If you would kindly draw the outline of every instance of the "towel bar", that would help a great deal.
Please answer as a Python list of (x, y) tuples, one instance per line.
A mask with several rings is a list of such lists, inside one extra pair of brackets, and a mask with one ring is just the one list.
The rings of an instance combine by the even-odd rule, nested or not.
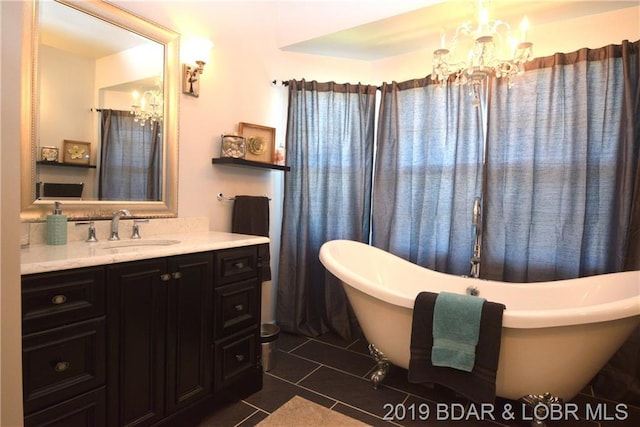
[[(226, 197), (222, 194), (224, 193), (218, 193), (216, 197), (218, 201), (222, 201), (225, 200), (230, 201), (234, 201), (235, 199), (235, 197)], [(272, 198), (268, 197), (268, 200), (271, 201), (271, 199)]]

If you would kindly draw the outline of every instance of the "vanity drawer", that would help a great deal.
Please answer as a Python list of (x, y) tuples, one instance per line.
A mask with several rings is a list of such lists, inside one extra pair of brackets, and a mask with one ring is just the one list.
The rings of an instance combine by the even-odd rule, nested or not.
[(236, 281), (244, 280), (257, 277), (258, 269), (258, 252), (256, 246), (241, 247), (216, 251), (215, 255), (215, 265), (216, 285), (224, 284)]
[(23, 333), (28, 333), (98, 316), (105, 315), (105, 278), (103, 266), (31, 275), (22, 277), (22, 297)]
[(25, 427), (47, 426), (48, 427), (102, 427), (106, 426), (106, 397), (105, 386), (95, 390), (65, 401), (29, 415), (25, 417), (24, 422)]
[(28, 413), (62, 401), (105, 384), (106, 364), (105, 317), (73, 324), (23, 336), (23, 377), (24, 411)]
[(243, 329), (259, 323), (259, 306), (258, 283), (256, 278), (244, 281), (218, 287), (214, 289), (214, 335), (216, 339), (226, 336)]
[(253, 328), (245, 332), (216, 344), (215, 353), (216, 360), (215, 367), (215, 377), (214, 382), (216, 391), (240, 380), (259, 368), (258, 359), (258, 350), (259, 332), (257, 328)]

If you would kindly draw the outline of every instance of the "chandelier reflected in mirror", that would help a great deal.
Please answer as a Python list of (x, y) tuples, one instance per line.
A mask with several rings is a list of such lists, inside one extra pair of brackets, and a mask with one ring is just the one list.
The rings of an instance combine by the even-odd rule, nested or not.
[(143, 126), (148, 122), (152, 124), (156, 122), (162, 121), (163, 113), (163, 94), (161, 90), (157, 89), (144, 91), (141, 96), (137, 91), (133, 91), (133, 102), (131, 108), (131, 114), (134, 115), (134, 121)]
[(478, 87), (492, 72), (498, 78), (507, 79), (510, 88), (514, 84), (514, 77), (524, 72), (524, 64), (533, 59), (532, 43), (527, 41), (528, 21), (525, 16), (516, 35), (511, 30), (511, 26), (505, 21), (489, 19), (489, 0), (476, 0), (475, 5), (476, 11), (476, 22), (468, 21), (458, 26), (448, 46), (444, 30), (441, 35), (440, 48), (434, 51), (432, 79), (445, 86), (451, 78), (456, 86), (470, 84), (471, 93), (474, 97), (474, 105), (478, 102)]

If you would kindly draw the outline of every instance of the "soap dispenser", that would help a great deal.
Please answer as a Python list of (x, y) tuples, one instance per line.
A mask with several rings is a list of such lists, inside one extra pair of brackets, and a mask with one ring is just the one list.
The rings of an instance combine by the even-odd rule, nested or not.
[(62, 214), (61, 204), (59, 201), (55, 201), (55, 206), (52, 214), (48, 215), (46, 219), (46, 224), (47, 244), (52, 245), (63, 245), (67, 243), (67, 216)]

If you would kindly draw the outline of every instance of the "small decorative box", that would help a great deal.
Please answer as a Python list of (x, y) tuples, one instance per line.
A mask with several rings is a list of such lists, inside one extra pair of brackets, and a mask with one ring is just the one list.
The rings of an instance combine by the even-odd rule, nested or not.
[(42, 161), (53, 162), (58, 162), (59, 156), (59, 150), (57, 147), (53, 146), (42, 146), (41, 149), (41, 159)]
[(221, 135), (221, 157), (245, 158), (246, 148), (246, 142), (244, 136), (232, 135)]

